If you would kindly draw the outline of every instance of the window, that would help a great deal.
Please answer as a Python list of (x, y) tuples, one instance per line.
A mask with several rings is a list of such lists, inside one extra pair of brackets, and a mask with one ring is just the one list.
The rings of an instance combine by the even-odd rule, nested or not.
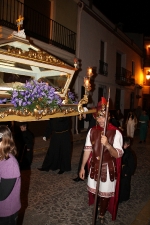
[(100, 54), (99, 69), (99, 74), (106, 76), (107, 76), (108, 72), (108, 64), (104, 61), (106, 61), (106, 43), (102, 41), (100, 43)]

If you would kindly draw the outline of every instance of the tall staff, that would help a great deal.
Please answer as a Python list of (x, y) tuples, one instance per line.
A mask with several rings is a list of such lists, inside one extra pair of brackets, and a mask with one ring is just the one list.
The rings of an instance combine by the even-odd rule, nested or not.
[[(96, 218), (97, 204), (98, 193), (99, 189), (100, 181), (101, 170), (102, 160), (104, 147), (103, 144), (101, 149), (102, 149), (100, 156), (100, 162), (99, 166), (98, 175), (96, 189), (95, 197), (94, 208), (94, 212), (92, 221), (92, 225), (95, 225)], [(103, 134), (105, 135), (106, 134), (106, 130), (108, 117), (109, 105), (110, 93), (110, 89), (109, 87), (108, 94), (108, 98), (106, 108), (106, 116), (104, 128)]]

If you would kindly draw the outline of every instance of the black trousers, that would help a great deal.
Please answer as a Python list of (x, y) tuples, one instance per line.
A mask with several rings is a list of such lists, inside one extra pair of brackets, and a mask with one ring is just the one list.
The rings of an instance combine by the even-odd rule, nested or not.
[(18, 212), (10, 216), (6, 217), (0, 217), (0, 225), (17, 225), (18, 213)]
[(131, 176), (123, 176), (125, 177), (121, 177), (120, 184), (120, 189), (119, 198), (119, 202), (125, 201), (129, 200), (130, 196), (131, 182)]
[(22, 153), (22, 156), (19, 162), (20, 164), (20, 168), (22, 169), (26, 169), (30, 168), (31, 164), (32, 164), (33, 156), (33, 149), (31, 149), (28, 151), (27, 151), (26, 147)]

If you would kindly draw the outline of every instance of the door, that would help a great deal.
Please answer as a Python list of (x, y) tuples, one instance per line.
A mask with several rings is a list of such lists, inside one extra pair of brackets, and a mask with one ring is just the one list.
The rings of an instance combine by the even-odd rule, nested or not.
[(104, 88), (100, 87), (98, 89), (98, 102), (101, 101), (101, 97), (103, 97), (103, 89)]

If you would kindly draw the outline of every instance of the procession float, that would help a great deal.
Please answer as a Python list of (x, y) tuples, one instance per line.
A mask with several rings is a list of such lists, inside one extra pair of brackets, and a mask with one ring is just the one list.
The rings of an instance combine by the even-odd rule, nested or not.
[(26, 39), (25, 31), (20, 29), (23, 22), (21, 15), (17, 21), (18, 31), (14, 31), (7, 39), (0, 39), (0, 122), (9, 121), (16, 121), (20, 122), (25, 121), (47, 120), (51, 118), (67, 116), (77, 116), (81, 119), (83, 113), (93, 113), (95, 109), (91, 110), (85, 111), (83, 105), (88, 103), (88, 96), (90, 89), (91, 91), (90, 79), (93, 74), (92, 72), (92, 68), (87, 68), (87, 73), (84, 79), (83, 84), (85, 88), (85, 94), (83, 98), (77, 101), (73, 92), (70, 91), (70, 84), (76, 71), (78, 70), (78, 60), (74, 58), (74, 66), (69, 65), (48, 52), (36, 46)]

